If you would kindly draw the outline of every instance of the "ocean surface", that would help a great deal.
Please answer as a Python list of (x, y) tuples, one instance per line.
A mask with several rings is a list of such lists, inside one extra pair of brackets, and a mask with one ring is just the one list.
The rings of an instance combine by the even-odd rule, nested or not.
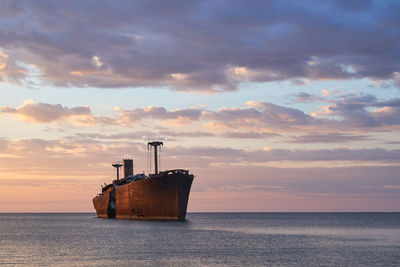
[(0, 265), (64, 266), (400, 266), (400, 213), (188, 213), (186, 222), (133, 221), (96, 218), (95, 213), (61, 213), (59, 214), (0, 214)]

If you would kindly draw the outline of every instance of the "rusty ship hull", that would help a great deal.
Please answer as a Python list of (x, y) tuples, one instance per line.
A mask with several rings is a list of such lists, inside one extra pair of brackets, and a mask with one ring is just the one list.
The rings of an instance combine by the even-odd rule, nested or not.
[(97, 213), (98, 217), (107, 218), (144, 220), (185, 220), (186, 213), (189, 195), (194, 176), (183, 170), (171, 170), (151, 175), (148, 178), (120, 185), (116, 184), (109, 185), (101, 194), (93, 198), (93, 203)]

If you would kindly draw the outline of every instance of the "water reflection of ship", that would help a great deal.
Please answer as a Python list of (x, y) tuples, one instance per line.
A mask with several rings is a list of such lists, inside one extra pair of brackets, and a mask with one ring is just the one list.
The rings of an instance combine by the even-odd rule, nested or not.
[[(152, 220), (185, 220), (186, 213), (189, 195), (194, 176), (187, 170), (177, 169), (162, 171), (158, 172), (158, 165), (159, 161), (157, 153), (158, 149), (164, 143), (159, 141), (148, 142), (148, 148), (154, 148), (154, 165), (155, 173), (148, 176), (144, 174), (139, 174), (133, 175), (133, 159), (124, 159), (123, 164), (117, 163), (112, 165), (117, 171), (117, 179), (102, 188), (102, 192), (93, 198), (93, 203), (97, 213), (98, 217), (106, 218), (129, 219)], [(124, 178), (119, 179), (119, 169), (124, 166)]]

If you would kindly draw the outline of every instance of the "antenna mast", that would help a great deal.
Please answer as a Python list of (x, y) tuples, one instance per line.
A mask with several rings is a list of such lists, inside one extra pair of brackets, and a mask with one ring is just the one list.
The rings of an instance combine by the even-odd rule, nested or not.
[(162, 141), (151, 141), (153, 142), (148, 142), (148, 146), (150, 146), (154, 147), (154, 154), (155, 170), (155, 174), (158, 174), (158, 164), (157, 147), (164, 144), (163, 143)]

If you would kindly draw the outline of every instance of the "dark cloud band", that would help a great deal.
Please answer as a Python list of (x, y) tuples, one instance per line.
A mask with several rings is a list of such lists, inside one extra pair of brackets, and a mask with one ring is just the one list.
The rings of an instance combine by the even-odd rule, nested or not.
[(30, 73), (35, 72), (37, 77), (44, 82), (62, 86), (124, 87), (161, 86), (179, 90), (218, 91), (235, 90), (240, 83), (245, 81), (258, 82), (281, 80), (292, 80), (299, 84), (303, 78), (312, 79), (348, 79), (352, 78), (393, 79), (395, 83), (399, 81), (400, 63), (400, 41), (399, 23), (400, 5), (398, 1), (356, 1), (350, 5), (343, 1), (321, 1), (307, 0), (299, 4), (292, 1), (245, 1), (241, 2), (215, 1), (68, 1), (64, 2), (40, 1), (1, 1), (0, 9), (0, 79), (21, 82), (27, 79)]

